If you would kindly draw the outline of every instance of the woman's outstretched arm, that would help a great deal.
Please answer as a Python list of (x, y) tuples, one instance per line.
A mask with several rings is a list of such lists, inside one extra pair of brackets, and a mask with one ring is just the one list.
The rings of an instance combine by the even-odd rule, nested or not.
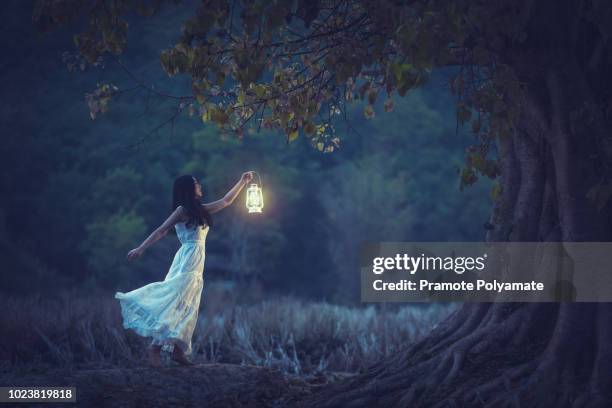
[(179, 205), (173, 212), (159, 227), (155, 230), (136, 248), (129, 251), (127, 255), (127, 259), (130, 260), (134, 259), (142, 255), (147, 248), (167, 234), (168, 231), (178, 222), (182, 219), (183, 213), (183, 208)]
[(253, 172), (249, 171), (242, 174), (240, 180), (226, 193), (222, 199), (213, 202), (207, 203), (202, 204), (207, 211), (212, 214), (221, 210), (227, 207), (232, 204), (246, 184), (248, 184), (253, 178)]

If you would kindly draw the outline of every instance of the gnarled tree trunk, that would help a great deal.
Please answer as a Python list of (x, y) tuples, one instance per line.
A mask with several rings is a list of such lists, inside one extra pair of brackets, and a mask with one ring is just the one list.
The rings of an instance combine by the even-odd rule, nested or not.
[[(481, 303), (464, 305), (421, 341), (408, 347), (400, 354), (384, 360), (352, 379), (332, 385), (302, 402), (306, 406), (329, 407), (402, 406), (552, 406), (612, 406), (612, 303)], [(502, 167), (502, 196), (495, 208), (491, 221), (495, 228), (487, 233), (489, 241), (612, 241), (612, 206), (609, 201), (601, 210), (586, 196), (589, 189), (601, 182), (610, 182), (611, 176), (606, 149), (612, 134), (608, 105), (612, 95), (609, 77), (611, 63), (598, 42), (602, 39), (587, 29), (582, 30), (588, 45), (588, 60), (576, 58), (578, 50), (572, 39), (581, 35), (560, 33), (570, 29), (562, 20), (543, 29), (535, 25), (530, 35), (539, 37), (516, 52), (525, 64), (516, 64), (519, 78), (527, 83), (528, 95), (523, 104), (518, 131), (498, 143)], [(547, 9), (542, 18), (553, 18)]]

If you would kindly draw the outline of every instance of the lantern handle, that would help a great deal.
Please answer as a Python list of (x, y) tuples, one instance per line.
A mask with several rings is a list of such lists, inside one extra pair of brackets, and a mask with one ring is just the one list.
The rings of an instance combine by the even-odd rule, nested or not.
[(256, 171), (251, 171), (256, 174), (257, 174), (257, 176), (259, 180), (259, 185), (262, 190), (263, 188), (263, 184), (262, 186), (261, 178), (258, 172)]

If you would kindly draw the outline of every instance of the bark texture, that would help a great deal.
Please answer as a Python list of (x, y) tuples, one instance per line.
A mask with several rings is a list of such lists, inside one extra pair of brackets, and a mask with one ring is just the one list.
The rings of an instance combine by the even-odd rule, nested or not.
[[(584, 2), (560, 1), (537, 1), (531, 3), (527, 42), (509, 45), (505, 52), (506, 63), (512, 66), (520, 80), (527, 85), (527, 95), (521, 103), (521, 114), (516, 133), (497, 141), (501, 164), (502, 193), (489, 222), (495, 227), (486, 234), (489, 241), (612, 241), (612, 207), (610, 201), (598, 206), (588, 196), (589, 189), (612, 181), (609, 163), (612, 128), (611, 50), (606, 34), (590, 22)], [(302, 401), (308, 407), (364, 407), (368, 406), (427, 407), (487, 406), (556, 407), (612, 407), (612, 303), (563, 303), (500, 304), (468, 304), (459, 309), (423, 340), (408, 347), (400, 354), (374, 365), (361, 375), (330, 386)]]

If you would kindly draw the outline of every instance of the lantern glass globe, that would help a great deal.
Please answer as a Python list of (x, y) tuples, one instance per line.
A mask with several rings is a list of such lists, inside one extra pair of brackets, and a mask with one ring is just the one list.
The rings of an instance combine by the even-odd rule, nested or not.
[(247, 197), (246, 205), (250, 213), (261, 213), (263, 206), (263, 197), (261, 188), (255, 182), (248, 187), (247, 192)]

